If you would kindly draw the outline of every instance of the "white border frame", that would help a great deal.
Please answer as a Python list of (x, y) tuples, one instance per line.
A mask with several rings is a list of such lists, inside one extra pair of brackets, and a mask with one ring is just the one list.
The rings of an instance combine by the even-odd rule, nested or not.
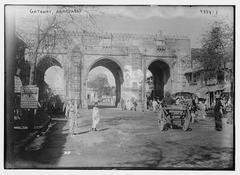
[[(189, 0), (184, 0), (180, 1), (174, 0), (168, 1), (170, 0), (144, 0), (133, 0), (135, 1), (123, 0), (119, 1), (103, 0), (99, 1), (95, 0), (88, 1), (90, 0), (52, 0), (50, 3), (49, 0), (37, 0), (33, 1), (29, 0), (3, 0), (0, 7), (1, 15), (0, 13), (1, 33), (0, 37), (1, 44), (0, 51), (2, 59), (0, 63), (1, 77), (1, 82), (4, 82), (4, 17), (4, 4), (15, 4), (19, 5), (23, 4), (39, 4), (39, 5), (43, 4), (54, 5), (58, 4), (71, 5), (71, 4), (78, 5), (115, 5), (180, 5), (235, 5), (235, 97), (239, 97), (239, 77), (240, 69), (236, 69), (239, 67), (239, 62), (237, 58), (239, 57), (239, 31), (236, 29), (240, 29), (239, 23), (238, 23), (240, 15), (238, 10), (240, 9), (240, 1), (236, 0), (203, 0), (199, 1)], [(240, 145), (239, 140), (239, 128), (240, 118), (238, 117), (239, 111), (238, 107), (240, 104), (238, 98), (235, 98), (235, 171), (192, 171), (186, 170), (180, 171), (172, 170), (174, 171), (168, 170), (166, 171), (164, 170), (117, 170), (113, 171), (109, 170), (50, 170), (8, 170), (4, 169), (3, 165), (4, 161), (3, 143), (4, 139), (4, 100), (4, 83), (1, 83), (0, 88), (1, 88), (0, 99), (0, 116), (0, 120), (2, 132), (0, 132), (0, 139), (2, 143), (0, 145), (1, 160), (0, 165), (0, 174), (10, 174), (14, 175), (18, 174), (22, 174), (26, 175), (31, 174), (38, 174), (42, 175), (51, 174), (57, 174), (61, 175), (70, 174), (96, 174), (100, 173), (105, 175), (114, 173), (115, 174), (138, 174), (142, 175), (149, 174), (153, 175), (158, 174), (177, 174), (179, 175), (192, 174), (196, 175), (201, 174), (217, 174), (215, 175), (224, 174), (240, 174), (239, 157), (239, 149)]]

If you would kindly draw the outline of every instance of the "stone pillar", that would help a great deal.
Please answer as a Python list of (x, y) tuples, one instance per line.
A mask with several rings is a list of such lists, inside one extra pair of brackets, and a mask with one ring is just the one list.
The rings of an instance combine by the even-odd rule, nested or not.
[(75, 99), (79, 101), (81, 107), (81, 90), (82, 86), (81, 77), (82, 70), (81, 72), (82, 62), (82, 55), (79, 48), (75, 48), (72, 52), (70, 57), (71, 63), (70, 61), (69, 75), (69, 79), (68, 77), (69, 82), (68, 83), (70, 87), (69, 90), (71, 99)]
[(65, 98), (67, 99), (69, 97), (69, 93), (68, 90), (69, 92), (68, 81), (68, 74), (69, 74), (68, 70), (68, 66), (67, 64), (64, 68), (64, 73), (65, 85), (65, 89), (66, 93), (64, 94), (66, 94)]
[(70, 78), (70, 71), (69, 71), (70, 69), (71, 61), (69, 61), (71, 57), (71, 52), (69, 49), (68, 52), (66, 56), (66, 58), (67, 62), (66, 60), (64, 67), (65, 65), (65, 72), (64, 76), (65, 74), (66, 86), (66, 99), (70, 99), (71, 98), (70, 87), (70, 80), (69, 82)]
[(84, 64), (85, 62), (85, 58), (83, 55), (82, 62), (82, 68), (81, 75), (82, 73), (81, 78), (82, 89), (81, 93), (82, 105), (81, 107), (85, 109), (88, 108), (87, 95), (87, 81), (88, 71), (86, 65)]
[(82, 100), (82, 108), (86, 109), (88, 106), (86, 92), (87, 86), (87, 82), (86, 78), (84, 78), (82, 84), (83, 84), (82, 89), (82, 96), (81, 94)]
[(164, 92), (169, 91), (171, 94), (175, 92), (176, 91), (172, 88), (176, 87), (176, 84), (174, 82), (175, 72), (174, 67), (176, 63), (175, 57), (174, 59), (173, 57), (174, 60), (172, 60), (168, 63), (170, 71), (170, 76), (168, 81), (164, 88)]
[(116, 81), (115, 80), (116, 84), (116, 98), (115, 105), (117, 108), (118, 103), (120, 102), (121, 94), (121, 81), (119, 77), (120, 76), (119, 73), (120, 72), (116, 72), (114, 76), (114, 77)]
[(144, 112), (146, 109), (146, 57), (142, 55), (141, 57), (141, 61), (142, 67), (141, 69), (143, 74), (142, 87), (142, 94), (141, 92), (142, 96), (142, 111)]

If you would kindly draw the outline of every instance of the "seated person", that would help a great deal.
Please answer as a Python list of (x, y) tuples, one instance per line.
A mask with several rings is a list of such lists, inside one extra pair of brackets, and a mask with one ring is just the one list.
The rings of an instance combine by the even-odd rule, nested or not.
[(175, 100), (172, 98), (170, 93), (168, 91), (167, 93), (166, 91), (165, 96), (162, 101), (164, 106), (171, 105), (175, 104)]
[(163, 108), (161, 104), (159, 104), (158, 111), (158, 123), (161, 131), (165, 131), (168, 130), (169, 126), (171, 122), (171, 120), (167, 111)]

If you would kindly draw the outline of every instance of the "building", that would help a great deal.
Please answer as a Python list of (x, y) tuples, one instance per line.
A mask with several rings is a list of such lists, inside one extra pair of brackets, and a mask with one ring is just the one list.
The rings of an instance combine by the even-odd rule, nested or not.
[(222, 94), (227, 97), (227, 98), (231, 96), (231, 85), (233, 77), (233, 66), (232, 62), (228, 62), (224, 67), (217, 71), (209, 70), (204, 70), (204, 69), (200, 67), (200, 63), (197, 61), (197, 57), (198, 57), (201, 51), (201, 49), (192, 49), (191, 55), (192, 59), (191, 65), (191, 69), (185, 73), (185, 75), (188, 81), (188, 87), (186, 88), (188, 92), (191, 92), (197, 94), (200, 98), (204, 98), (206, 99), (208, 103), (208, 107), (213, 107), (215, 100), (216, 95), (221, 94)]

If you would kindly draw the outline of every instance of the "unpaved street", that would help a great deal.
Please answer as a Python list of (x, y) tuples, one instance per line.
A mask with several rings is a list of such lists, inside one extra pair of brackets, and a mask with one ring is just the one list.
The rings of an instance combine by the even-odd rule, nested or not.
[(78, 120), (77, 134), (71, 138), (68, 134), (68, 123), (65, 121), (52, 121), (52, 126), (47, 133), (38, 137), (23, 151), (20, 152), (15, 163), (15, 167), (28, 168), (61, 168), (65, 167), (78, 168), (97, 168), (101, 167), (110, 168), (128, 168), (163, 169), (167, 168), (186, 169), (197, 169), (201, 168), (208, 169), (231, 169), (233, 165), (233, 125), (227, 125), (224, 118), (223, 132), (218, 132), (214, 130), (214, 122), (212, 116), (191, 125), (192, 131), (185, 132), (180, 129), (172, 129), (162, 132), (158, 129), (156, 112), (146, 112), (122, 111), (118, 109), (101, 109), (102, 116), (99, 127), (100, 131), (96, 132), (90, 132), (91, 124), (91, 110), (82, 111), (81, 116)]

